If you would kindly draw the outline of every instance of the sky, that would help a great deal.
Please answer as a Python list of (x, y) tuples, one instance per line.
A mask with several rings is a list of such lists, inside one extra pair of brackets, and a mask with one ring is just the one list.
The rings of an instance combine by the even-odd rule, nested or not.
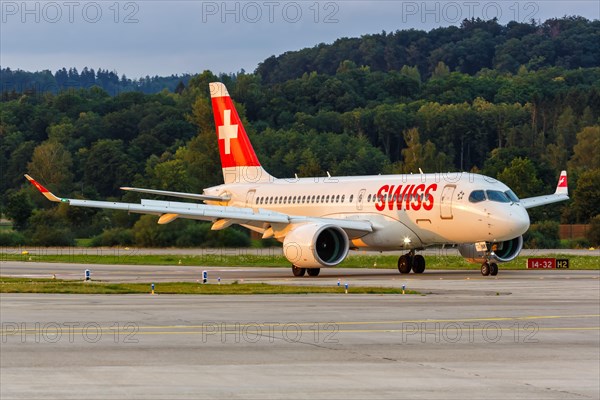
[(461, 20), (472, 17), (486, 19), (496, 17), (504, 24), (511, 20), (523, 21), (540, 20), (568, 15), (578, 15), (591, 19), (600, 19), (600, 1), (468, 1), (270, 1), (148, 1), (80, 1), (70, 0), (25, 2), (0, 0), (0, 66), (31, 71), (76, 67), (79, 71), (85, 66), (113, 70), (130, 78), (200, 72), (207, 69), (217, 73), (234, 73), (243, 70), (253, 72), (259, 63), (270, 56), (323, 43), (330, 43), (341, 37), (357, 37), (365, 34), (413, 28), (427, 30), (440, 26), (459, 25)]

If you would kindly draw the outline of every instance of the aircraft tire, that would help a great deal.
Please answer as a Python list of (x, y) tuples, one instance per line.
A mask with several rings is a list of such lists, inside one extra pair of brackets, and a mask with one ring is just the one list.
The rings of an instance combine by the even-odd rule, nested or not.
[(498, 274), (499, 270), (498, 265), (495, 263), (491, 263), (490, 266), (490, 275), (492, 276), (496, 276)]
[(320, 268), (311, 268), (307, 269), (308, 276), (314, 277), (318, 276), (320, 272)]
[(400, 257), (399, 256), (398, 265), (398, 269), (401, 274), (407, 274), (411, 272), (412, 266), (411, 257), (408, 255), (404, 255)]
[(490, 275), (490, 271), (491, 267), (489, 263), (487, 261), (483, 263), (481, 267), (481, 274), (484, 276), (488, 276)]
[(292, 271), (294, 276), (297, 277), (301, 277), (305, 275), (306, 271), (306, 269), (297, 267), (294, 265), (292, 265)]
[(425, 270), (426, 265), (424, 257), (421, 255), (415, 255), (413, 258), (413, 264), (412, 269), (414, 273), (422, 274)]

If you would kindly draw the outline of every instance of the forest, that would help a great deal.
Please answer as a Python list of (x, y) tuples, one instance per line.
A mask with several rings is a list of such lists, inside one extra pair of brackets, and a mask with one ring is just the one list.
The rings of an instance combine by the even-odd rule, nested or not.
[(61, 196), (138, 201), (138, 194), (121, 192), (120, 185), (193, 192), (221, 183), (220, 165), (207, 84), (218, 79), (227, 85), (264, 167), (277, 177), (406, 173), (450, 171), (473, 171), (501, 179), (522, 198), (553, 192), (561, 169), (569, 170), (570, 202), (530, 210), (533, 226), (528, 238), (530, 246), (558, 246), (558, 223), (592, 224), (586, 245), (600, 242), (600, 48), (600, 22), (574, 16), (539, 22), (500, 24), (496, 21), (466, 20), (458, 27), (439, 28), (428, 32), (409, 30), (350, 38), (268, 58), (252, 73), (220, 74), (207, 71), (193, 75), (131, 79), (106, 70), (85, 68), (80, 74), (75, 68), (37, 72), (1, 69), (2, 89), (0, 104), (0, 186), (2, 215), (13, 224), (0, 230), (0, 245), (70, 245), (74, 244), (160, 246), (250, 246), (248, 235), (241, 228), (212, 232), (209, 224), (179, 220), (165, 226), (158, 226), (154, 217), (98, 210), (57, 207), (35, 193), (22, 176), (27, 172)]

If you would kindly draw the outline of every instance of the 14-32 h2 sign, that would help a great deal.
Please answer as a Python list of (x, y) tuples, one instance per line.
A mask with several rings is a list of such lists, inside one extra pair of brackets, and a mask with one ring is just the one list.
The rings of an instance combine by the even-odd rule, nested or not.
[(569, 269), (569, 259), (541, 258), (528, 258), (527, 263), (527, 269)]

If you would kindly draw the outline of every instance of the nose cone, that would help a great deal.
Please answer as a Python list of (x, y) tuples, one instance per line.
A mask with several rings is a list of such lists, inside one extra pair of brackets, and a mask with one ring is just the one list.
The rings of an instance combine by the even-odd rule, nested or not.
[(530, 225), (530, 222), (528, 214), (524, 207), (518, 204), (503, 204), (489, 214), (489, 235), (495, 241), (500, 241), (511, 240), (524, 234), (528, 229)]
[(528, 230), (530, 225), (530, 221), (529, 216), (526, 210), (523, 206), (517, 204), (513, 204), (508, 208), (507, 225), (509, 229), (508, 235), (513, 238), (524, 234)]

